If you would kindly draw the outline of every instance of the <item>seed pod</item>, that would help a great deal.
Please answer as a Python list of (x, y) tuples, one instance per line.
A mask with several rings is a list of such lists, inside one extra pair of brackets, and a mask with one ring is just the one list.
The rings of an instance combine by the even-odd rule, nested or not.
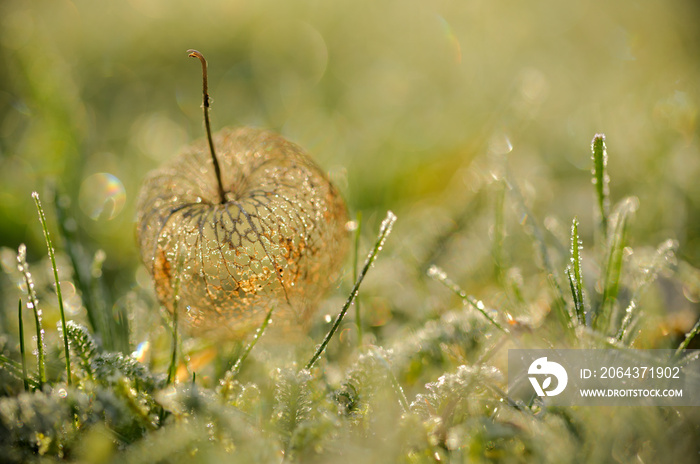
[[(179, 274), (178, 307), (185, 324), (193, 334), (235, 339), (243, 337), (259, 326), (271, 305), (275, 306), (273, 321), (278, 326), (294, 327), (303, 326), (325, 291), (336, 277), (344, 257), (348, 239), (346, 230), (347, 212), (343, 199), (322, 171), (302, 148), (269, 131), (250, 128), (222, 130), (209, 139), (210, 152), (204, 140), (188, 147), (176, 158), (148, 175), (141, 190), (137, 207), (137, 235), (142, 259), (153, 279), (159, 301), (172, 312), (175, 301), (174, 286)], [(208, 100), (205, 89), (205, 119)], [(213, 146), (217, 147), (218, 156), (214, 155)]]

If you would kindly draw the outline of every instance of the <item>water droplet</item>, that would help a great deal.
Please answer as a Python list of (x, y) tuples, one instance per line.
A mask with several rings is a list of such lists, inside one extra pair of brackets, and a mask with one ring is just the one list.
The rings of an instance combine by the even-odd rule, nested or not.
[(503, 133), (496, 133), (490, 138), (488, 146), (488, 153), (495, 155), (504, 155), (509, 153), (514, 149), (507, 134)]
[(440, 268), (438, 266), (432, 265), (428, 268), (427, 274), (428, 276), (433, 278), (437, 278), (439, 280), (445, 280), (447, 277), (446, 273)]

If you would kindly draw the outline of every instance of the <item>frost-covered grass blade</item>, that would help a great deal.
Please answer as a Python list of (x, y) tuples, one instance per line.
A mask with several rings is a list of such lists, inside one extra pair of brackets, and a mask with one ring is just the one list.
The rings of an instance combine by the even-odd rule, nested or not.
[(18, 333), (20, 350), (22, 373), (22, 378), (25, 392), (29, 390), (27, 369), (26, 364), (26, 360), (24, 338), (24, 332), (22, 312), (22, 301), (20, 297), (18, 307), (18, 326), (19, 324)]
[(368, 255), (357, 279), (351, 291), (349, 296), (335, 320), (331, 328), (322, 342), (304, 369), (311, 369), (315, 363), (320, 357), (338, 328), (348, 309), (356, 297), (360, 286), (366, 274), (378, 255), (391, 231), (394, 224), (397, 218), (393, 212), (389, 211), (385, 219), (382, 221), (377, 239), (373, 248)]
[(54, 249), (46, 221), (46, 218), (37, 192), (33, 192), (32, 197), (35, 202), (45, 239), (52, 267), (55, 284), (55, 290), (57, 295), (60, 314), (61, 324), (63, 335), (65, 357), (67, 385), (71, 385), (71, 374), (70, 357), (68, 341), (66, 330), (66, 323), (63, 300), (56, 262)]
[(700, 320), (698, 320), (691, 330), (686, 334), (684, 340), (679, 346), (676, 351), (676, 356), (678, 356), (687, 348), (690, 343), (700, 331)]
[[(622, 317), (616, 336), (617, 339), (623, 341), (628, 344), (632, 342), (631, 335), (642, 314), (640, 307), (642, 296), (649, 286), (655, 281), (662, 270), (675, 265), (676, 259), (675, 252), (679, 244), (674, 240), (667, 240), (658, 247), (651, 265), (642, 270), (642, 278), (637, 284), (630, 301)], [(614, 324), (618, 321), (612, 321)]]
[(22, 244), (18, 247), (17, 264), (18, 269), (23, 276), (28, 298), (27, 306), (33, 311), (35, 321), (36, 333), (37, 355), (37, 365), (39, 388), (41, 388), (46, 381), (45, 358), (45, 353), (46, 347), (44, 337), (45, 333), (42, 324), (42, 312), (38, 307), (38, 300), (34, 286), (34, 282), (26, 259), (26, 246)]
[(462, 301), (478, 311), (493, 325), (499, 330), (506, 334), (510, 333), (507, 329), (493, 318), (487, 311), (483, 302), (467, 294), (455, 282), (451, 280), (440, 267), (432, 265), (428, 271), (428, 276), (433, 278), (441, 283), (459, 297)]
[(578, 232), (579, 222), (575, 217), (572, 222), (571, 235), (571, 264), (567, 271), (574, 304), (574, 310), (579, 324), (586, 326), (586, 314), (583, 290), (583, 280), (581, 268), (581, 258), (582, 244)]
[[(356, 216), (356, 227), (354, 240), (353, 261), (353, 281), (356, 281), (358, 276), (359, 256), (359, 248), (362, 226), (362, 215), (359, 211)], [(359, 292), (355, 299), (355, 320), (357, 331), (357, 338), (358, 346), (362, 346), (363, 333), (360, 301)]]
[(178, 336), (179, 335), (178, 331), (179, 307), (180, 275), (182, 268), (181, 264), (178, 261), (177, 274), (175, 278), (174, 285), (172, 309), (173, 313), (172, 330), (172, 337), (171, 360), (168, 370), (167, 384), (169, 384), (175, 380), (177, 368)]
[(259, 340), (263, 335), (267, 327), (271, 321), (275, 306), (271, 306), (266, 315), (263, 321), (256, 331), (252, 339), (248, 344), (227, 374), (227, 379), (233, 379), (238, 373), (243, 363)]
[[(554, 294), (553, 306), (562, 325), (569, 330), (573, 329), (573, 323), (574, 317), (568, 309), (564, 296), (564, 292), (559, 282), (559, 274), (554, 265), (548, 249), (548, 246), (541, 228), (533, 216), (518, 186), (514, 181), (510, 180), (508, 175), (508, 180), (507, 184), (515, 198), (517, 208), (524, 219), (523, 224), (528, 224), (531, 228), (525, 230), (531, 235), (539, 252), (540, 257), (547, 275), (547, 280)], [(565, 249), (557, 243), (556, 243), (558, 249)]]
[(617, 206), (612, 216), (612, 231), (608, 239), (608, 246), (602, 284), (603, 289), (602, 300), (600, 306), (594, 315), (592, 323), (595, 328), (606, 333), (610, 326), (613, 309), (618, 295), (623, 262), (624, 250), (626, 246), (630, 219), (637, 207), (637, 199), (630, 197), (621, 201)]
[(592, 180), (595, 186), (598, 205), (598, 213), (602, 231), (604, 238), (607, 234), (609, 210), (609, 178), (607, 172), (607, 152), (604, 134), (596, 134), (591, 143), (592, 156), (593, 158)]

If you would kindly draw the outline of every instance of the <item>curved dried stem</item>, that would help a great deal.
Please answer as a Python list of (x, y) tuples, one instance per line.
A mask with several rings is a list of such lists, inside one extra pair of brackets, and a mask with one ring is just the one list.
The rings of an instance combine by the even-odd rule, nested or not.
[(225, 204), (225, 192), (223, 188), (221, 177), (221, 173), (213, 142), (211, 131), (209, 115), (209, 108), (210, 106), (208, 90), (208, 83), (207, 62), (202, 53), (196, 50), (191, 49), (187, 51), (189, 57), (199, 58), (202, 66), (203, 86), (203, 108), (205, 125), (208, 142), (217, 180), (218, 186), (218, 192), (221, 204)]

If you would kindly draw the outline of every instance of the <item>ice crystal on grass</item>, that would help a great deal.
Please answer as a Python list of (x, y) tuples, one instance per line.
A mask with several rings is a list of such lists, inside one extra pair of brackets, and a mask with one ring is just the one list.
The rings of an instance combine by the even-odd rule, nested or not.
[(608, 157), (604, 134), (596, 134), (591, 143), (592, 159), (593, 157), (592, 181), (595, 186), (598, 203), (598, 213), (600, 220), (602, 229), (604, 236), (607, 232), (609, 211), (609, 177), (607, 171), (607, 165)]
[[(509, 429), (515, 436), (519, 431), (506, 422), (495, 421), (492, 417), (499, 408), (505, 406), (488, 386), (492, 384), (496, 385), (502, 382), (502, 374), (494, 367), (484, 367), (460, 365), (455, 372), (443, 374), (435, 381), (425, 385), (426, 393), (418, 394), (411, 404), (411, 411), (421, 422), (425, 442), (420, 452), (435, 454), (440, 458), (446, 457), (445, 450), (453, 450), (465, 447), (473, 440), (476, 445), (483, 445), (483, 441), (474, 437), (475, 433), (496, 429)], [(483, 450), (471, 450), (473, 455), (488, 454)]]
[(327, 405), (316, 390), (317, 384), (308, 370), (296, 370), (287, 368), (278, 370), (275, 375), (275, 401), (272, 422), (278, 432), (284, 448), (284, 454), (286, 459), (304, 462), (324, 450), (325, 443), (334, 436), (334, 431), (337, 426), (335, 418), (330, 412)]
[(3, 462), (14, 463), (34, 461), (37, 455), (63, 457), (65, 452), (64, 445), (77, 437), (79, 432), (74, 426), (74, 416), (77, 411), (86, 411), (90, 409), (89, 398), (85, 393), (69, 388), (57, 388), (31, 393), (23, 393), (15, 397), (0, 399), (0, 454)]
[(679, 245), (677, 241), (669, 239), (663, 242), (655, 251), (650, 263), (639, 263), (639, 267), (637, 271), (639, 275), (634, 283), (631, 298), (620, 318), (616, 313), (612, 323), (618, 327), (616, 338), (630, 344), (633, 340), (632, 334), (635, 326), (641, 316), (640, 306), (642, 297), (648, 288), (657, 278), (659, 274), (676, 266), (676, 251)]
[(474, 362), (488, 344), (488, 331), (492, 326), (479, 315), (468, 312), (462, 309), (458, 309), (443, 314), (439, 319), (427, 321), (424, 326), (408, 336), (402, 337), (394, 344), (392, 357), (396, 369), (402, 381), (413, 383), (418, 379), (444, 368), (454, 362), (461, 363)]
[(83, 377), (92, 380), (93, 378), (93, 364), (98, 354), (98, 346), (86, 327), (69, 320), (66, 327), (71, 354), (75, 357), (76, 363), (79, 368), (78, 372), (74, 371), (75, 375), (79, 373), (79, 377)]
[(497, 383), (502, 382), (502, 375), (496, 368), (460, 365), (454, 373), (448, 373), (441, 376), (435, 381), (425, 385), (427, 393), (418, 394), (411, 404), (411, 410), (419, 414), (424, 418), (439, 417), (444, 421), (455, 423), (463, 422), (468, 416), (483, 414), (484, 400), (497, 401), (492, 393), (485, 384), (490, 382)]
[(311, 379), (310, 373), (306, 370), (298, 371), (290, 369), (281, 369), (277, 372), (276, 379), (276, 386), (275, 393), (276, 403), (274, 407), (275, 422), (283, 437), (285, 437), (285, 441), (288, 445), (291, 438), (299, 424), (310, 419), (312, 414), (313, 401), (309, 383)]
[(390, 385), (389, 377), (390, 373), (384, 363), (392, 358), (391, 352), (377, 348), (366, 353), (361, 354), (348, 370), (340, 388), (333, 393), (333, 398), (337, 402), (340, 414), (348, 417), (353, 421), (359, 424), (362, 420), (374, 413), (373, 408), (383, 406), (375, 401), (379, 389)]
[(42, 311), (38, 306), (38, 301), (32, 276), (29, 270), (29, 266), (26, 259), (27, 250), (25, 245), (21, 244), (18, 249), (17, 260), (17, 267), (20, 273), (22, 273), (28, 297), (27, 307), (31, 309), (34, 315), (36, 331), (35, 339), (37, 347), (37, 365), (39, 381), (39, 386), (46, 382), (45, 363), (45, 356), (46, 346), (44, 337), (45, 333), (42, 324)]
[(164, 378), (154, 376), (140, 363), (131, 357), (121, 353), (108, 352), (102, 353), (95, 357), (91, 364), (95, 380), (104, 385), (116, 385), (123, 377), (134, 383), (139, 390), (143, 389), (150, 392), (159, 387), (164, 386)]
[(601, 304), (594, 316), (592, 322), (594, 327), (602, 332), (607, 332), (617, 299), (622, 271), (624, 250), (627, 245), (630, 221), (632, 216), (638, 208), (638, 200), (634, 197), (629, 197), (622, 200), (616, 207), (611, 217), (606, 254), (606, 261), (604, 265), (604, 272), (601, 276), (603, 291)]
[(578, 323), (585, 326), (586, 324), (586, 311), (584, 297), (584, 290), (582, 273), (581, 256), (583, 246), (578, 233), (579, 226), (578, 219), (574, 218), (571, 230), (571, 263), (567, 270), (567, 275), (569, 279), (574, 305), (574, 314), (576, 315)]
[(242, 383), (236, 380), (229, 378), (223, 378), (220, 382), (217, 392), (223, 402), (232, 406), (244, 412), (252, 414), (261, 406), (261, 390), (255, 383)]

